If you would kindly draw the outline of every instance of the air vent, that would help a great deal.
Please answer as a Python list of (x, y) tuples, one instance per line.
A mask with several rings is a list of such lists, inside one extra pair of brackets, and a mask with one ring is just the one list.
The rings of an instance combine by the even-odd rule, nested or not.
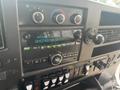
[(112, 42), (117, 41), (119, 41), (120, 39), (120, 28), (118, 29), (119, 28), (115, 29), (101, 29), (97, 32), (101, 34), (105, 37), (105, 42), (104, 43)]

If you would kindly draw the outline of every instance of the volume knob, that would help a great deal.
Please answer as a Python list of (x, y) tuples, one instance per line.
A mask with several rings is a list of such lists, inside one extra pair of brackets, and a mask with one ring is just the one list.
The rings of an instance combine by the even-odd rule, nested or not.
[(61, 64), (61, 63), (63, 59), (62, 55), (60, 54), (56, 54), (52, 56), (51, 59), (51, 64), (53, 65), (57, 65)]
[(41, 12), (34, 12), (32, 16), (34, 23), (40, 24), (41, 23), (44, 21), (44, 14)]

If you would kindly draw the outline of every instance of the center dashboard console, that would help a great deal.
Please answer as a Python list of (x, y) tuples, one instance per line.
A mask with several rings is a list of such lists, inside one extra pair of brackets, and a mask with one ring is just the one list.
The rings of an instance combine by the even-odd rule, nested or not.
[[(35, 1), (28, 2), (30, 1), (22, 2), (19, 1), (18, 3), (19, 33), (20, 37), (21, 57), (21, 68), (23, 77), (24, 77), (21, 82), (22, 83), (21, 88), (23, 90), (30, 88), (34, 90), (38, 90), (40, 89), (44, 90), (49, 89), (56, 89), (56, 88), (66, 84), (67, 83), (78, 77), (82, 75), (82, 69), (81, 65), (77, 64), (79, 61), (81, 51), (83, 35), (83, 32), (85, 25), (86, 20), (84, 15), (88, 13), (86, 8), (72, 7), (67, 6), (46, 4), (41, 4), (40, 2), (36, 3)], [(36, 78), (36, 74), (38, 74), (37, 76)]]
[[(26, 4), (19, 5), (19, 17), (20, 33), (22, 58), (23, 68), (23, 72), (28, 72), (36, 70), (44, 69), (56, 66), (60, 64), (65, 64), (78, 61), (79, 57), (80, 56), (78, 56), (80, 52), (81, 46), (82, 31), (83, 27), (81, 24), (84, 23), (83, 15), (84, 9), (74, 8), (67, 7), (63, 7), (51, 5), (42, 5), (38, 6), (35, 4), (30, 3), (30, 4), (24, 3)], [(77, 25), (81, 25), (81, 27), (79, 26)], [(27, 30), (26, 31), (27, 26), (28, 28)], [(31, 27), (32, 25), (32, 29), (30, 27)]]
[[(13, 0), (13, 4), (11, 4), (10, 0), (1, 0), (0, 13), (0, 56), (1, 60), (0, 61), (0, 89), (3, 90), (51, 90), (49, 89), (56, 90), (67, 89), (73, 85), (80, 82), (81, 80), (94, 75), (99, 74), (105, 69), (108, 68), (115, 63), (119, 61), (120, 56), (118, 52), (119, 52), (119, 21), (117, 21), (116, 17), (119, 18), (119, 11), (115, 8), (100, 5), (89, 1), (81, 0), (72, 0), (66, 1), (62, 0), (57, 2), (56, 0), (51, 1), (43, 0)], [(95, 12), (92, 7), (92, 6), (96, 7)], [(93, 12), (95, 13), (93, 17)], [(110, 19), (115, 18), (112, 20)]]

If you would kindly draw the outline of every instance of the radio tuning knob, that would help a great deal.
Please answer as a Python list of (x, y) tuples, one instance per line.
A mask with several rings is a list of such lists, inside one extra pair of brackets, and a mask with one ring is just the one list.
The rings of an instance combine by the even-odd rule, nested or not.
[(78, 30), (74, 31), (73, 35), (75, 39), (81, 39), (82, 37), (82, 31), (81, 30)]
[(44, 21), (44, 14), (41, 12), (34, 12), (32, 16), (34, 23), (40, 24), (41, 23)]
[(62, 12), (58, 12), (54, 14), (53, 17), (53, 21), (57, 23), (58, 24), (63, 24), (65, 21), (65, 16)]
[(62, 55), (60, 54), (56, 54), (52, 56), (51, 57), (51, 64), (53, 65), (57, 65), (61, 64), (61, 63), (63, 59)]
[(92, 40), (95, 44), (99, 45), (97, 44), (101, 44), (104, 43), (105, 39), (103, 35), (102, 34), (98, 34), (95, 29), (88, 29), (85, 36), (85, 43), (90, 43)]
[(79, 14), (75, 14), (71, 16), (71, 21), (73, 24), (80, 25), (82, 21), (82, 16)]

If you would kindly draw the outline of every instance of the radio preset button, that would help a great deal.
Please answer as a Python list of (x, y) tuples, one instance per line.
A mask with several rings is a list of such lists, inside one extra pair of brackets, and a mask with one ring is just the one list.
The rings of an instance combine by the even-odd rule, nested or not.
[(39, 62), (39, 60), (35, 60), (35, 62), (33, 63), (38, 64)]

